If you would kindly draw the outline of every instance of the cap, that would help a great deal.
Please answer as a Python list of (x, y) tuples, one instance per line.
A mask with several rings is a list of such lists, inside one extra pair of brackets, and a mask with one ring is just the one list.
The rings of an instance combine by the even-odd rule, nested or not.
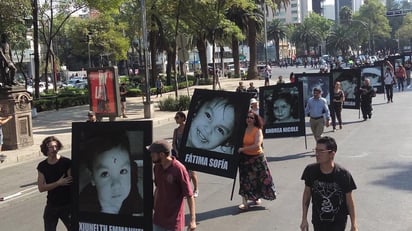
[(91, 111), (88, 111), (88, 114), (86, 115), (91, 116), (95, 116), (96, 115), (95, 112)]
[(150, 146), (147, 146), (147, 148), (150, 152), (154, 152), (158, 153), (162, 152), (165, 153), (169, 153), (171, 151), (171, 147), (170, 143), (166, 140), (156, 140), (158, 141), (154, 141)]
[(259, 102), (254, 98), (252, 98), (251, 97), (250, 104), (257, 103)]

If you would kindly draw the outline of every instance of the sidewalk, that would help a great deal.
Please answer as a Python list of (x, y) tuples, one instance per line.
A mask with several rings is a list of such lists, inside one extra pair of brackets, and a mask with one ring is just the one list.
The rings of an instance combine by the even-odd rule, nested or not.
[[(33, 141), (34, 145), (16, 150), (5, 151), (1, 152), (7, 156), (4, 162), (0, 164), (0, 169), (44, 156), (40, 151), (40, 145), (43, 139), (48, 136), (54, 135), (60, 139), (63, 144), (65, 149), (71, 149), (71, 126), (72, 122), (84, 122), (87, 118), (87, 112), (89, 109), (89, 105), (84, 105), (73, 107), (60, 109), (57, 111), (51, 111), (39, 112), (36, 117), (32, 119)], [(174, 118), (175, 112), (160, 111), (158, 107), (158, 102), (169, 97), (174, 97), (176, 92), (169, 92), (160, 97), (152, 96), (151, 99), (154, 103), (154, 112), (151, 119), (153, 123), (154, 128), (164, 124), (174, 122)], [(116, 118), (116, 121), (146, 120), (144, 117), (144, 110), (142, 97), (129, 97), (127, 100), (127, 114), (128, 118)], [(238, 85), (239, 78), (232, 79), (222, 78), (220, 80), (222, 90), (234, 91)], [(195, 86), (189, 88), (189, 94), (192, 95), (195, 88), (212, 89), (212, 85), (208, 85), (204, 86)], [(262, 80), (254, 80), (256, 87), (262, 86), (264, 81)], [(187, 95), (187, 89), (180, 89), (178, 93), (180, 95)], [(108, 118), (104, 118), (103, 121), (108, 121)]]

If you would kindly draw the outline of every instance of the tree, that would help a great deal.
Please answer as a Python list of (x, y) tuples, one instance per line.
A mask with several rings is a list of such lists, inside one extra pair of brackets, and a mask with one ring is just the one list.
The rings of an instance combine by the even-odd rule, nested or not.
[(356, 40), (354, 35), (353, 37), (353, 30), (350, 30), (348, 26), (344, 25), (340, 24), (342, 25), (335, 25), (335, 26), (331, 31), (329, 36), (327, 39), (327, 46), (328, 50), (332, 51), (331, 53), (337, 49), (339, 49), (341, 53), (342, 56), (347, 56), (348, 52), (351, 47), (355, 47), (354, 45)]
[(269, 23), (268, 29), (267, 31), (268, 39), (273, 39), (275, 42), (276, 52), (276, 56), (279, 61), (280, 53), (279, 49), (280, 41), (285, 38), (286, 38), (288, 29), (284, 23), (281, 20), (277, 19), (273, 19), (272, 22)]
[(412, 36), (410, 32), (412, 31), (412, 13), (408, 13), (404, 18), (403, 23), (396, 32), (395, 34), (398, 35), (398, 39), (399, 39), (404, 42), (401, 43), (400, 41), (400, 44), (410, 46), (412, 46)]
[(378, 0), (368, 0), (368, 2), (360, 7), (359, 12), (354, 15), (354, 20), (358, 20), (364, 22), (367, 27), (367, 31), (369, 34), (369, 38), (371, 50), (369, 51), (370, 55), (375, 53), (375, 39), (379, 38), (382, 39), (386, 39), (390, 38), (390, 34), (391, 28), (390, 28), (388, 20), (386, 16), (386, 10), (383, 4)]

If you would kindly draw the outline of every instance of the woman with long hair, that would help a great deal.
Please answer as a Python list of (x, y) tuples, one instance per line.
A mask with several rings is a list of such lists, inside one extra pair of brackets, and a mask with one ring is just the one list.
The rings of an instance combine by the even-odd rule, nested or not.
[(237, 150), (240, 154), (239, 170), (240, 182), (240, 186), (239, 193), (242, 197), (242, 204), (238, 206), (241, 211), (247, 211), (250, 205), (261, 205), (261, 198), (268, 200), (272, 200), (276, 199), (276, 193), (275, 188), (271, 174), (267, 164), (267, 161), (264, 155), (262, 144), (263, 140), (263, 132), (262, 134), (263, 123), (260, 117), (253, 112), (249, 112), (246, 119), (247, 127), (244, 134), (243, 141), (243, 145)]

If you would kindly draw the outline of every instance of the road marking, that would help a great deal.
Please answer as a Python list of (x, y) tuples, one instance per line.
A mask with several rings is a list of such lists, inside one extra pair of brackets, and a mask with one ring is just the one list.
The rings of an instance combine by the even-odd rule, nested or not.
[(365, 152), (363, 152), (359, 154), (349, 155), (345, 155), (341, 157), (357, 158), (360, 158), (368, 156), (369, 154)]
[(27, 195), (32, 194), (37, 187), (38, 186), (34, 186), (29, 188), (28, 188), (15, 193), (4, 197), (0, 197), (0, 201), (4, 201), (19, 198), (17, 197), (24, 196), (27, 192)]

